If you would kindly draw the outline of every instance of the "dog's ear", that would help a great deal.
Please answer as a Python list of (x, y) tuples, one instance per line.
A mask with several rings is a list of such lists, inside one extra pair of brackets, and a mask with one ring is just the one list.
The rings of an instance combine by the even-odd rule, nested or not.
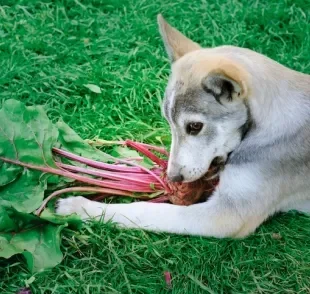
[(198, 44), (194, 42), (185, 36), (180, 32), (167, 23), (161, 14), (158, 14), (157, 19), (159, 27), (160, 33), (162, 37), (166, 51), (172, 63), (187, 53), (202, 48)]
[(208, 93), (212, 94), (219, 103), (226, 101), (232, 101), (235, 99), (245, 99), (248, 95), (248, 87), (246, 82), (246, 78), (245, 74), (241, 72), (238, 68), (231, 65), (226, 65), (219, 68), (210, 72), (202, 81), (202, 86), (204, 90)]

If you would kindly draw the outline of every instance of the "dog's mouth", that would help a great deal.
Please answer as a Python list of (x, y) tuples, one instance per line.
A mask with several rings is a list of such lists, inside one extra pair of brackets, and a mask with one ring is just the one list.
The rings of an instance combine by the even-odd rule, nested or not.
[(205, 181), (209, 181), (215, 179), (219, 177), (220, 172), (224, 170), (225, 165), (228, 159), (221, 156), (218, 156), (214, 158), (211, 163), (209, 169), (206, 174), (202, 177)]

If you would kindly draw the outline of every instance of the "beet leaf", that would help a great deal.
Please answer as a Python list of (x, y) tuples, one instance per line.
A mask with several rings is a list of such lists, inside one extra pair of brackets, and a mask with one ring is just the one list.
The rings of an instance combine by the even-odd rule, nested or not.
[[(43, 210), (41, 217), (37, 217), (34, 213), (42, 203), (48, 189), (54, 186), (61, 187), (71, 182), (72, 179), (50, 174), (45, 171), (35, 170), (11, 162), (18, 162), (39, 167), (39, 168), (60, 170), (57, 165), (51, 149), (55, 146), (82, 156), (103, 162), (111, 160), (111, 156), (94, 148), (81, 139), (70, 127), (63, 122), (53, 124), (47, 116), (43, 106), (26, 106), (21, 102), (12, 99), (4, 101), (0, 114), (0, 257), (8, 258), (16, 254), (23, 254), (30, 271), (34, 272), (55, 266), (62, 260), (62, 254), (60, 250), (60, 233), (64, 226), (77, 224), (79, 219), (76, 215), (64, 218), (54, 214), (48, 209)], [(85, 165), (69, 162), (80, 167)]]

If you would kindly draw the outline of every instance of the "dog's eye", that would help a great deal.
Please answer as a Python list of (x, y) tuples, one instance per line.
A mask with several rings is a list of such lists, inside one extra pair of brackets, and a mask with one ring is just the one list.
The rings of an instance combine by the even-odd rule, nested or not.
[(191, 135), (196, 135), (200, 132), (203, 127), (203, 123), (199, 122), (192, 122), (194, 123), (189, 123), (186, 128), (187, 133)]

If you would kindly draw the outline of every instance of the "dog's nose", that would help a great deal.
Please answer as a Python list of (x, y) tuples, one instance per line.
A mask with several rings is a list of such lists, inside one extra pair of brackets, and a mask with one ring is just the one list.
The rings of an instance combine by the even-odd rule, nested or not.
[(178, 175), (170, 176), (168, 177), (171, 182), (182, 182), (184, 179), (183, 175), (179, 174)]

